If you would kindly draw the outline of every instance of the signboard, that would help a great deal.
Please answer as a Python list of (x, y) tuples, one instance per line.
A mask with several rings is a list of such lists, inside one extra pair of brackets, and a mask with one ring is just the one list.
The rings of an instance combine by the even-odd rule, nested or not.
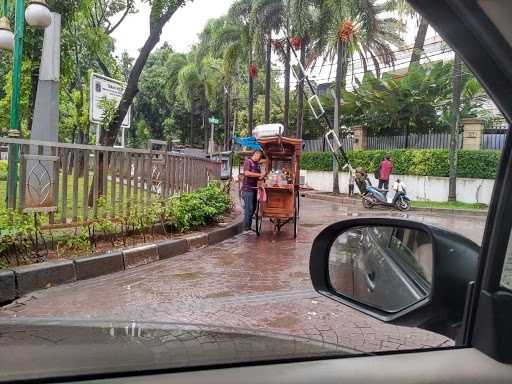
[[(90, 120), (91, 123), (100, 124), (102, 121), (104, 112), (102, 106), (102, 100), (104, 99), (116, 101), (116, 105), (119, 105), (121, 99), (125, 89), (126, 84), (116, 80), (97, 74), (92, 73), (90, 81), (90, 104), (89, 108)], [(131, 107), (130, 107), (122, 124), (122, 128), (129, 128), (131, 123)]]
[(220, 122), (217, 118), (213, 117), (212, 117), (208, 119), (209, 123), (212, 124), (219, 124)]

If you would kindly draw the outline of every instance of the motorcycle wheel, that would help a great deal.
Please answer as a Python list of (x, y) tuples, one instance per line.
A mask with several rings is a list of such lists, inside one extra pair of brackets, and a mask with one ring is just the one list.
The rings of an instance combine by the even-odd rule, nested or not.
[(365, 197), (364, 196), (362, 200), (363, 206), (364, 208), (369, 209), (373, 208), (374, 204), (371, 198)]
[(401, 211), (409, 211), (411, 207), (411, 204), (409, 200), (403, 198), (403, 197), (399, 197), (396, 203), (397, 210), (398, 209)]

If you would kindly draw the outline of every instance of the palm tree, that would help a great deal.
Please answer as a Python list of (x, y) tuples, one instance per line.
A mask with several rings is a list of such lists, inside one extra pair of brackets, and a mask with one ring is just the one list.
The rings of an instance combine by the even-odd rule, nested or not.
[(451, 122), (450, 149), (449, 154), (449, 190), (448, 201), (456, 201), (456, 186), (457, 168), (458, 146), (458, 132), (460, 117), (460, 110), (461, 96), (463, 84), (462, 83), (462, 61), (460, 56), (455, 52), (453, 67), (452, 111)]
[[(308, 0), (291, 0), (290, 14), (290, 18), (292, 22), (293, 37), (295, 48), (300, 48), (300, 65), (302, 68), (306, 68), (306, 59), (310, 32), (314, 25), (315, 15), (314, 1)], [(296, 138), (302, 138), (303, 132), (304, 110), (304, 101), (305, 75), (300, 67), (296, 72), (296, 73), (300, 74), (297, 90), (297, 103)]]
[(254, 0), (251, 12), (252, 23), (255, 27), (255, 38), (260, 42), (264, 42), (265, 52), (265, 97), (264, 120), (267, 125), (270, 121), (271, 99), (271, 87), (272, 65), (271, 61), (272, 57), (272, 33), (280, 31), (285, 22), (287, 7), (284, 0)]
[(421, 15), (416, 12), (409, 4), (406, 0), (390, 0), (388, 3), (388, 8), (390, 11), (394, 11), (398, 13), (401, 18), (409, 19), (413, 18), (417, 20), (418, 24), (418, 28), (410, 60), (409, 67), (410, 69), (413, 64), (419, 64), (422, 54), (423, 54), (427, 31), (428, 31), (429, 25), (428, 21)]
[(253, 0), (236, 0), (231, 6), (228, 13), (229, 20), (234, 24), (238, 24), (241, 28), (242, 34), (240, 35), (241, 41), (246, 48), (246, 54), (248, 58), (247, 66), (248, 84), (248, 131), (250, 136), (252, 135), (254, 106), (254, 80), (257, 74), (257, 67), (254, 61), (254, 40), (253, 36), (254, 28), (251, 17), (251, 13), (253, 5)]
[[(333, 127), (338, 132), (340, 118), (339, 114), (341, 103), (341, 93), (345, 88), (348, 63), (349, 59), (355, 55), (360, 57), (365, 73), (368, 69), (367, 63), (370, 59), (373, 63), (377, 76), (380, 77), (380, 63), (387, 65), (393, 64), (395, 59), (393, 47), (402, 45), (402, 40), (399, 33), (402, 25), (397, 19), (382, 15), (387, 11), (387, 4), (376, 4), (377, 0), (348, 0), (344, 1), (330, 0), (316, 0), (318, 15), (316, 22), (314, 38), (311, 50), (313, 57), (323, 57), (332, 61), (336, 56), (337, 60), (334, 113), (336, 117)], [(333, 160), (333, 193), (339, 193), (339, 186), (337, 162)]]
[(250, 50), (248, 36), (248, 26), (232, 22), (232, 20), (228, 15), (211, 21), (207, 25), (201, 34), (198, 59), (202, 59), (208, 55), (214, 58), (221, 60), (221, 65), (216, 65), (212, 68), (218, 71), (222, 76), (224, 83), (221, 87), (224, 97), (223, 107), (224, 113), (224, 143), (225, 149), (228, 149), (229, 143), (229, 134), (230, 130), (229, 126), (231, 114), (231, 95), (234, 83), (237, 80), (240, 63), (245, 60), (247, 50)]

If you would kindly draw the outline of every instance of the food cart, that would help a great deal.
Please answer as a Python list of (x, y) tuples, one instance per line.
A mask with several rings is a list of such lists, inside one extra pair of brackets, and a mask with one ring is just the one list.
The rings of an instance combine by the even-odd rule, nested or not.
[(294, 239), (297, 235), (300, 204), (300, 161), (302, 146), (302, 140), (277, 136), (273, 137), (266, 137), (258, 139), (266, 158), (266, 167), (268, 175), (265, 181), (261, 181), (259, 185), (258, 202), (256, 213), (256, 230), (258, 237), (261, 233), (263, 220), (267, 217), (274, 227), (274, 232), (279, 232), (283, 226), (293, 222), (294, 228)]

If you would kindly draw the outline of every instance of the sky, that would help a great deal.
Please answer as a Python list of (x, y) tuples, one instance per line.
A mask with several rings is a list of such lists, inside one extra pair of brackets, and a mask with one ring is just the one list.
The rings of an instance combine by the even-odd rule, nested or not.
[[(167, 42), (177, 51), (182, 52), (188, 52), (193, 44), (199, 40), (197, 36), (210, 18), (215, 18), (226, 14), (230, 6), (235, 0), (194, 0), (194, 1), (179, 9), (165, 27), (163, 31), (160, 43)], [(119, 56), (125, 50), (133, 57), (138, 57), (138, 51), (143, 45), (149, 33), (149, 14), (150, 8), (148, 4), (137, 0), (138, 13), (127, 17), (120, 27), (112, 34), (116, 41), (116, 52)]]

